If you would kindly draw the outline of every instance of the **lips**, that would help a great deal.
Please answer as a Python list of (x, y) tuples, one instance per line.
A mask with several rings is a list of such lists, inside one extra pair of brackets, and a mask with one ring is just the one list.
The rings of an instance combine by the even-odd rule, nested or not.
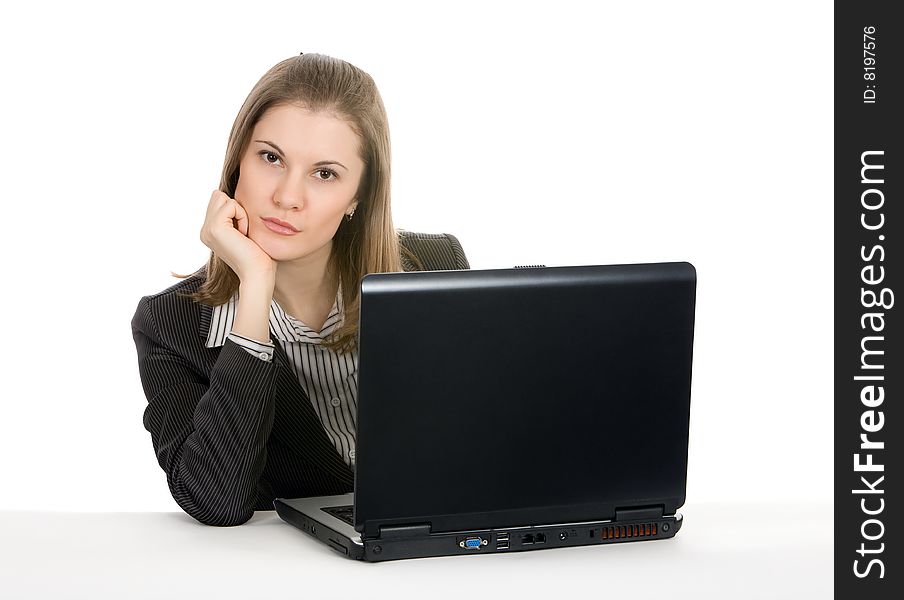
[(300, 231), (289, 223), (273, 217), (268, 217), (266, 218), (262, 218), (265, 226), (272, 231), (285, 235), (292, 235)]

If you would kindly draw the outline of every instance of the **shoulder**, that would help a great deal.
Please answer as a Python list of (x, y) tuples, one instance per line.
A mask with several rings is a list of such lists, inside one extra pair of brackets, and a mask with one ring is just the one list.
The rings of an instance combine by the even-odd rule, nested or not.
[[(454, 235), (447, 233), (421, 233), (398, 229), (399, 241), (402, 247), (402, 262), (404, 270), (453, 270), (470, 269), (469, 264), (461, 244)], [(414, 254), (423, 265), (423, 269), (417, 268), (411, 260), (405, 256), (405, 250)]]
[(165, 302), (169, 299), (177, 297), (181, 297), (181, 294), (189, 294), (198, 290), (200, 286), (206, 279), (206, 272), (204, 267), (203, 267), (188, 277), (177, 282), (165, 289), (156, 293), (143, 296), (142, 299), (146, 299), (150, 302)]
[(203, 268), (190, 276), (159, 292), (141, 297), (132, 320), (133, 336), (140, 332), (168, 345), (178, 345), (197, 337), (202, 317), (203, 305), (186, 296), (197, 291), (206, 278), (205, 272)]

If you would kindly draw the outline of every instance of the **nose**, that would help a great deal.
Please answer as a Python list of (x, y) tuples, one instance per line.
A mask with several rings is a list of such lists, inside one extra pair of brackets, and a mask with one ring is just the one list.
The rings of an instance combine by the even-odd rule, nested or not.
[(304, 182), (300, 177), (294, 177), (287, 175), (281, 180), (274, 193), (273, 200), (276, 205), (286, 209), (300, 209), (304, 204), (304, 199), (305, 195)]

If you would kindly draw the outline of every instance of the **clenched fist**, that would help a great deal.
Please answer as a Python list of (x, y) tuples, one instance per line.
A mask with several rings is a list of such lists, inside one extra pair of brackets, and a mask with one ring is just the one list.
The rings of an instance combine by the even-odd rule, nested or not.
[(248, 215), (238, 202), (220, 190), (214, 190), (208, 206), (205, 220), (200, 232), (200, 240), (230, 266), (243, 283), (254, 277), (274, 277), (277, 264), (258, 244), (248, 237)]

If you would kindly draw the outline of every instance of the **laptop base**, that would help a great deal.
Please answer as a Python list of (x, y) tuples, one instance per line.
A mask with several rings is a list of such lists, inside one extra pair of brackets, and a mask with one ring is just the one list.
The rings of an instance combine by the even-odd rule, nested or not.
[(426, 528), (402, 528), (384, 533), (380, 538), (363, 540), (353, 528), (320, 509), (310, 510), (317, 503), (323, 507), (351, 501), (351, 494), (344, 496), (297, 499), (275, 499), (274, 507), (281, 518), (297, 528), (327, 544), (341, 554), (353, 559), (373, 562), (422, 557), (486, 554), (617, 543), (672, 538), (681, 527), (683, 520), (681, 513), (654, 518), (512, 527), (467, 531), (432, 533)]

